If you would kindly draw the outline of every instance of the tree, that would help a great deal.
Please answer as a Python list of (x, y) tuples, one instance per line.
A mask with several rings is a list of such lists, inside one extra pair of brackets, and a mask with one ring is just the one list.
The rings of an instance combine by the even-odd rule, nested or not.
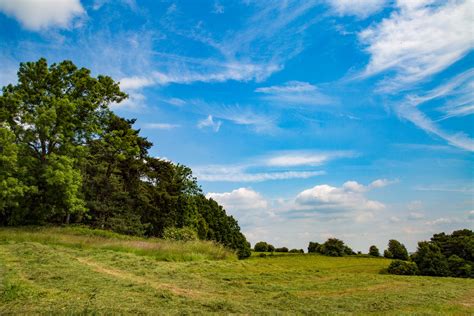
[(309, 242), (308, 249), (308, 253), (315, 253), (319, 252), (319, 248), (321, 245), (319, 243), (315, 242)]
[(267, 252), (268, 250), (268, 244), (266, 242), (262, 241), (258, 242), (254, 245), (254, 251), (257, 252)]
[(380, 255), (379, 249), (374, 245), (372, 245), (371, 247), (370, 245), (369, 251), (369, 255), (376, 257), (379, 257)]
[(402, 275), (414, 275), (418, 274), (418, 269), (416, 264), (412, 262), (409, 262), (396, 259), (398, 260), (393, 260), (390, 264), (387, 270), (387, 272), (391, 274)]
[(347, 250), (345, 245), (343, 241), (335, 238), (329, 238), (326, 242), (321, 245), (320, 250), (322, 254), (330, 256), (341, 256), (345, 255)]
[(447, 259), (443, 255), (440, 248), (436, 244), (424, 241), (418, 243), (418, 247), (416, 252), (413, 256), (413, 260), (417, 265), (421, 275), (436, 276), (448, 276), (450, 272)]
[[(121, 101), (127, 96), (111, 78), (105, 76), (91, 77), (89, 69), (78, 69), (70, 60), (49, 66), (44, 58), (34, 62), (21, 63), (18, 73), (18, 84), (4, 87), (0, 99), (0, 125), (13, 133), (21, 160), (19, 164), (30, 176), (27, 186), (37, 188), (29, 192), (27, 199), (30, 203), (23, 206), (21, 223), (51, 221), (68, 222), (71, 214), (80, 214), (85, 212), (84, 201), (78, 186), (80, 179), (76, 179), (78, 173), (74, 170), (81, 158), (85, 156), (87, 149), (83, 145), (101, 133), (102, 119), (109, 114), (108, 104)], [(61, 190), (57, 192), (59, 183), (61, 183)]]
[(408, 260), (408, 252), (404, 245), (399, 242), (400, 241), (395, 240), (391, 239), (393, 240), (389, 240), (388, 247), (388, 251), (392, 254), (392, 258), (395, 259), (404, 260)]
[(385, 250), (384, 251), (384, 257), (390, 259), (391, 259), (393, 258), (393, 254), (387, 249)]
[(280, 252), (285, 253), (289, 252), (289, 249), (286, 247), (279, 247), (281, 248), (277, 248), (276, 247), (275, 252)]

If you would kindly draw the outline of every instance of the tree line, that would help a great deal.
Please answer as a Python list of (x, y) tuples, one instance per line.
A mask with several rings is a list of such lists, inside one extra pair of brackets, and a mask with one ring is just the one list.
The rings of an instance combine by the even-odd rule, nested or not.
[[(383, 257), (393, 260), (387, 268), (387, 272), (393, 274), (406, 275), (444, 276), (474, 278), (474, 232), (468, 229), (456, 230), (452, 234), (440, 233), (436, 234), (428, 241), (423, 241), (419, 242), (416, 252), (410, 255), (404, 245), (398, 241), (393, 239), (388, 242), (387, 249), (384, 250)], [(334, 238), (329, 238), (324, 243), (310, 242), (306, 252), (337, 257), (352, 255), (362, 255), (361, 252), (356, 253), (340, 239)], [(304, 250), (293, 249), (289, 251), (287, 247), (277, 248), (263, 240), (254, 245), (254, 252), (285, 252), (304, 253)], [(382, 257), (379, 250), (375, 245), (369, 246), (368, 255), (374, 257)]]
[(153, 145), (133, 127), (134, 121), (117, 116), (110, 108), (110, 104), (123, 102), (128, 95), (121, 91), (118, 83), (108, 76), (92, 77), (89, 69), (76, 67), (70, 60), (48, 65), (44, 58), (34, 62), (21, 63), (18, 72), (18, 83), (4, 86), (0, 98), (0, 226), (80, 223), (125, 234), (162, 237), (167, 229), (174, 229), (172, 236), (186, 235), (191, 230), (200, 239), (213, 240), (237, 251), (240, 258), (249, 257), (250, 246), (235, 219), (227, 214), (217, 202), (204, 196), (190, 168), (183, 165), (150, 156), (148, 151)]

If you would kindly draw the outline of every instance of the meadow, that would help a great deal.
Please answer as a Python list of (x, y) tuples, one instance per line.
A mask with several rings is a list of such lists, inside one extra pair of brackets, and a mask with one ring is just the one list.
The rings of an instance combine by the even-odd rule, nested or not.
[(311, 254), (255, 255), (245, 260), (238, 260), (235, 254), (212, 242), (197, 241), (188, 243), (131, 237), (103, 231), (79, 228), (1, 228), (0, 233), (0, 314), (194, 314), (327, 314), (430, 315), (435, 314), (474, 315), (474, 279), (387, 275), (380, 272), (388, 266), (391, 260), (358, 256), (335, 258)]

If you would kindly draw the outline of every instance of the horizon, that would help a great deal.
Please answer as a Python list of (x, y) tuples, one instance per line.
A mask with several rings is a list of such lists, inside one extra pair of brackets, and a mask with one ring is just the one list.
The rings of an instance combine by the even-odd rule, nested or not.
[(137, 118), (135, 125), (154, 144), (149, 154), (191, 167), (207, 197), (213, 198), (238, 220), (243, 232), (252, 245), (261, 240), (280, 247), (307, 249), (309, 241), (322, 242), (330, 237), (339, 238), (356, 251), (367, 252), (371, 244), (385, 250), (389, 239), (398, 239), (413, 253), (419, 240), (427, 240), (435, 233), (474, 227), (473, 149), (474, 74), (473, 61), (474, 36), (473, 1), (378, 1), (354, 2), (346, 0), (268, 2), (264, 1), (210, 1), (198, 4), (190, 1), (143, 2), (130, 0), (63, 1), (45, 10), (42, 4), (23, 0), (16, 6), (0, 1), (1, 46), (0, 65), (0, 86), (15, 82), (19, 63), (46, 58), (50, 64), (66, 60), (91, 70), (93, 75), (110, 75), (130, 97), (127, 101), (111, 106), (115, 113), (126, 118)]

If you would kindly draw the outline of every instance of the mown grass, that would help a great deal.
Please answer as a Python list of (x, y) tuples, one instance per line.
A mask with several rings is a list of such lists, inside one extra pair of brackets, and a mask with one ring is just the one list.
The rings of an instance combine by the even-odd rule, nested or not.
[[(474, 314), (474, 280), (466, 279), (392, 276), (378, 273), (390, 263), (384, 259), (355, 257), (333, 258), (314, 255), (293, 254), (281, 256), (253, 257), (247, 260), (229, 260), (161, 261), (160, 257), (129, 250), (135, 241), (146, 242), (150, 241), (121, 236), (89, 236), (94, 233), (73, 231), (60, 229), (10, 230), (1, 229), (0, 234), (0, 314), (242, 314), (325, 314), (430, 315), (435, 314), (470, 315)], [(97, 245), (114, 241), (125, 247), (118, 248)], [(154, 252), (160, 252), (162, 248), (155, 248)]]

